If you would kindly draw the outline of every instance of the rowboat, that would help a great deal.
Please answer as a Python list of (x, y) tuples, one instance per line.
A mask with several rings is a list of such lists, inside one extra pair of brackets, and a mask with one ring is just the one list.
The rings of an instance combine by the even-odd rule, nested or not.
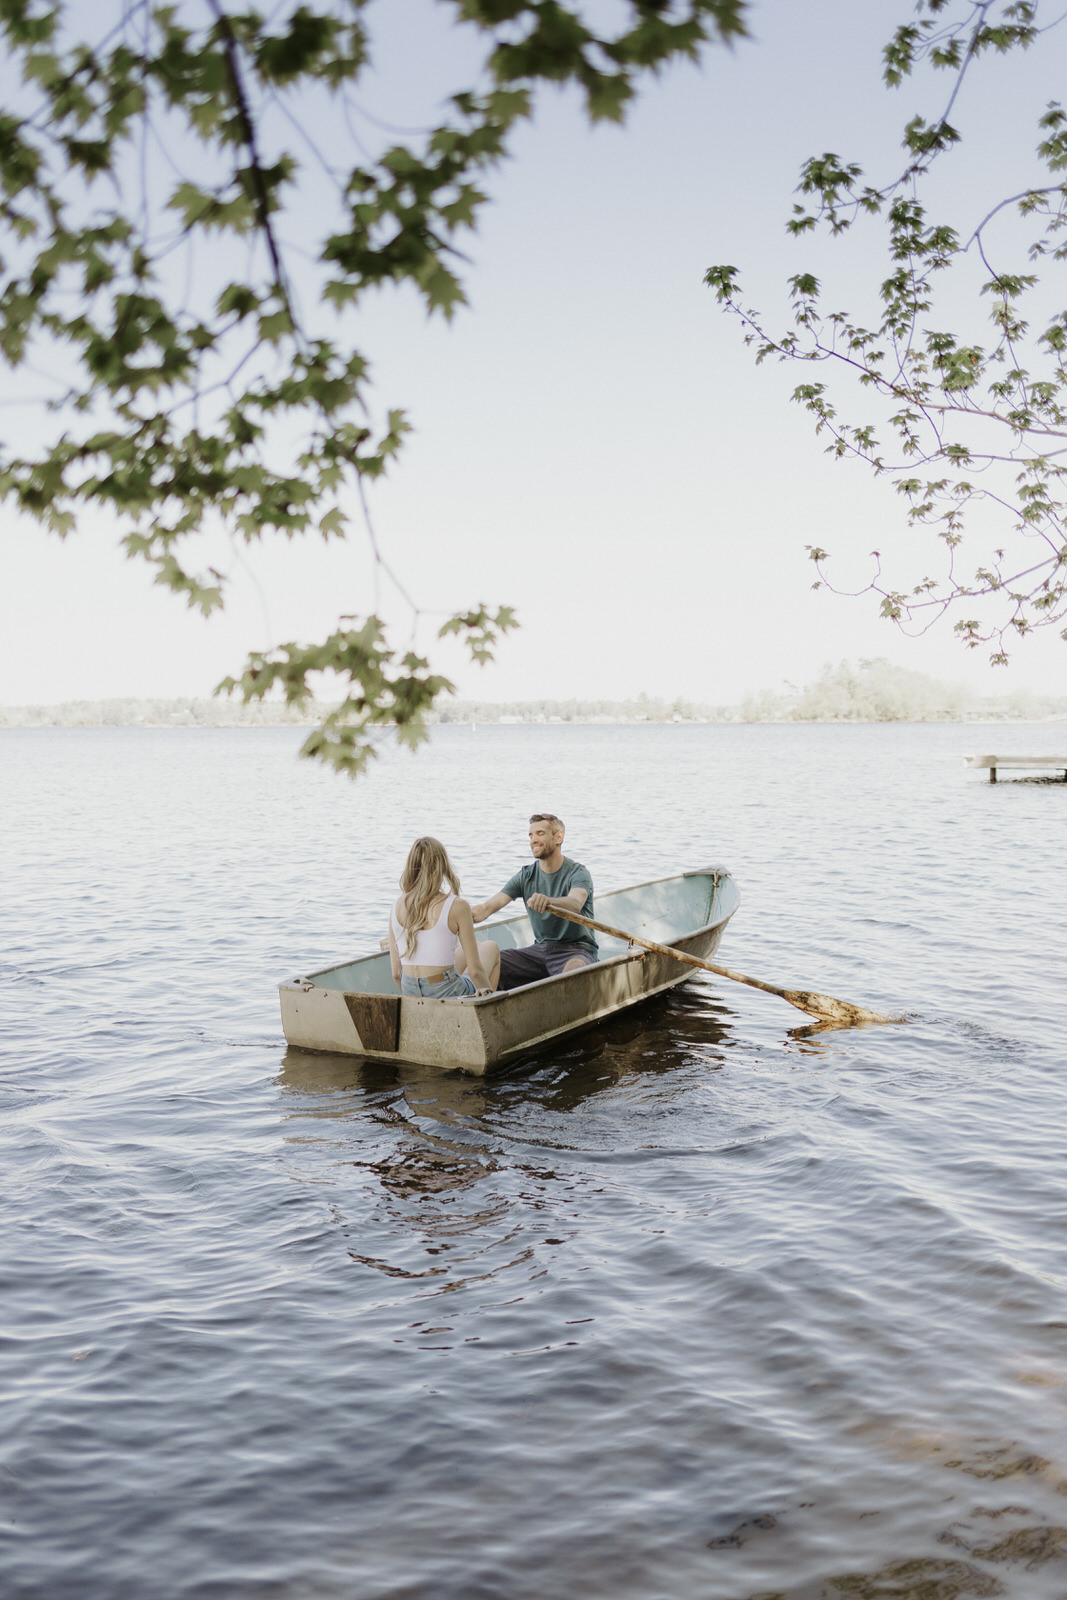
[[(460, 1069), (477, 1074), (513, 1060), (551, 1040), (589, 1026), (684, 982), (693, 975), (693, 969), (660, 952), (644, 950), (621, 939), (600, 936), (597, 963), (515, 989), (479, 998), (449, 999), (399, 995), (392, 980), (388, 954), (380, 951), (279, 984), (282, 1025), (288, 1044), (305, 1049)], [(727, 869), (709, 867), (595, 896), (597, 914), (621, 929), (706, 959), (714, 953), (741, 897)], [(532, 944), (534, 932), (525, 913), (483, 923), (476, 931), (478, 939), (492, 939), (502, 948)]]

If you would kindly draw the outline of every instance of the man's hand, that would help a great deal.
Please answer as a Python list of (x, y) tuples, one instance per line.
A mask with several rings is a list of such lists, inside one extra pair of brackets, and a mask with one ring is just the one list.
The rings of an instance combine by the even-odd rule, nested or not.
[(588, 897), (588, 891), (577, 888), (567, 896), (554, 900), (542, 894), (531, 895), (526, 903), (529, 910), (541, 914), (561, 910), (580, 913)]

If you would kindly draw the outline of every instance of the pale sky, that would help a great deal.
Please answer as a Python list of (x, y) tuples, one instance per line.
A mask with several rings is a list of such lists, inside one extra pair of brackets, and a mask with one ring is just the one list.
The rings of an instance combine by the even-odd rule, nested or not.
[[(899, 170), (899, 130), (913, 110), (937, 111), (942, 97), (881, 88), (879, 49), (909, 8), (899, 0), (766, 0), (753, 11), (754, 39), (663, 75), (624, 128), (587, 129), (573, 96), (544, 92), (536, 123), (518, 136), (515, 158), (495, 173), (465, 280), (470, 302), (450, 326), (427, 318), (412, 296), (387, 292), (360, 308), (356, 340), (373, 361), (379, 402), (406, 406), (416, 430), (390, 478), (370, 491), (381, 546), (428, 614), (481, 602), (513, 604), (523, 624), (484, 671), (432, 641), (440, 617), (423, 618), (418, 642), (471, 699), (661, 696), (729, 703), (749, 691), (811, 680), (825, 661), (876, 655), (995, 694), (1018, 686), (1067, 693), (1067, 646), (1052, 633), (1018, 646), (1012, 668), (991, 672), (982, 653), (963, 651), (946, 626), (911, 640), (877, 617), (876, 601), (813, 593), (806, 543), (841, 552), (840, 582), (860, 586), (870, 549), (916, 551), (905, 570), (921, 578), (924, 560), (889, 480), (826, 459), (804, 415), (786, 400), (801, 372), (755, 365), (702, 279), (706, 266), (726, 260), (742, 268), (750, 300), (783, 314), (783, 280), (818, 255), (784, 234), (800, 161), (826, 148), (860, 159), (876, 180)], [(236, 576), (225, 613), (205, 623), (116, 550), (116, 530), (91, 517), (63, 544), (4, 509), (0, 622), (0, 704), (106, 697), (205, 695), (253, 649), (325, 635), (343, 613), (383, 611), (404, 646), (411, 630), (406, 611), (386, 585), (377, 594), (363, 533), (328, 549), (316, 540), (222, 552)], [(368, 112), (396, 124), (432, 122), (442, 97), (472, 82), (473, 40), (428, 0), (379, 0), (368, 12), (376, 32), (376, 70), (357, 96)], [(1007, 109), (1044, 105), (1063, 76), (1063, 29), (1022, 66), (983, 65), (956, 120), (988, 119), (991, 89)], [(966, 213), (1001, 195), (965, 156), (947, 178), (944, 193)], [(830, 262), (850, 298), (884, 274), (882, 256), (865, 245)], [(0, 438), (28, 379), (3, 377)], [(1034, 143), (1026, 109), (1022, 147)]]

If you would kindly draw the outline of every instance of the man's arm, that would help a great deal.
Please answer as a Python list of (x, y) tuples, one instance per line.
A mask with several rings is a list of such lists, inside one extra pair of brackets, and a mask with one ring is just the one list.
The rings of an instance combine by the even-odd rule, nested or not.
[(472, 919), (475, 924), (479, 923), (511, 902), (513, 897), (501, 891), (480, 904), (472, 905), (471, 910)]
[(530, 897), (527, 903), (529, 909), (538, 913), (550, 912), (557, 909), (563, 909), (581, 913), (585, 904), (589, 897), (589, 891), (581, 886), (576, 886), (569, 891), (568, 896), (552, 899), (542, 894), (535, 894)]

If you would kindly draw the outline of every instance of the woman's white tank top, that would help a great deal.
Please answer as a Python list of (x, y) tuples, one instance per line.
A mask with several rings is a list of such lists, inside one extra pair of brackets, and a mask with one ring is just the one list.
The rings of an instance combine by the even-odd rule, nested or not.
[(394, 903), (391, 914), (392, 927), (397, 950), (401, 957), (402, 965), (444, 969), (453, 967), (457, 937), (448, 927), (448, 918), (452, 905), (457, 897), (451, 894), (446, 896), (436, 923), (431, 928), (422, 930), (417, 934), (414, 952), (406, 954), (408, 935), (407, 931), (400, 922), (397, 913), (398, 901)]

